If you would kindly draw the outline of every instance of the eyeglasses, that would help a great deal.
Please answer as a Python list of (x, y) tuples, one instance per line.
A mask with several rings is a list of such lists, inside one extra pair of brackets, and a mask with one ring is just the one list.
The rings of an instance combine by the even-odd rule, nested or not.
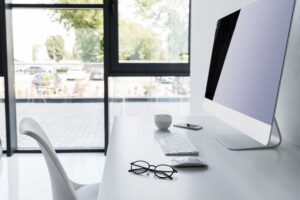
[(163, 179), (169, 179), (173, 180), (172, 175), (177, 172), (174, 168), (168, 165), (162, 164), (155, 166), (156, 165), (151, 165), (147, 162), (145, 161), (140, 160), (130, 163), (131, 167), (131, 169), (127, 171), (134, 173), (135, 174), (142, 174), (149, 171), (154, 173), (156, 177)]

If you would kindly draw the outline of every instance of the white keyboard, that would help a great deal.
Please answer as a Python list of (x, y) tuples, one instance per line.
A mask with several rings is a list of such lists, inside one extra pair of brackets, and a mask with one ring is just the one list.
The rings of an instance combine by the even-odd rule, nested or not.
[(158, 133), (157, 132), (156, 137), (163, 151), (166, 156), (181, 156), (198, 155), (199, 153), (198, 151), (188, 138), (183, 135), (179, 133)]

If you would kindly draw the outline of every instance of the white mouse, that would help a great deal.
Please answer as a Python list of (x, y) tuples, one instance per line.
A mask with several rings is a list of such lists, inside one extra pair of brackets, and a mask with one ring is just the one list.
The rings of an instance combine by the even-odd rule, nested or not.
[(200, 160), (198, 159), (200, 158), (194, 157), (181, 157), (173, 159), (171, 161), (171, 166), (176, 167), (207, 167), (207, 164), (204, 162)]

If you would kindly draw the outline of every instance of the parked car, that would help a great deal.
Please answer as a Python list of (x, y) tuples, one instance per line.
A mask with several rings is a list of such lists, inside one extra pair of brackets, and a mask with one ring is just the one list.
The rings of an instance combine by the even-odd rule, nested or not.
[(67, 77), (66, 75), (67, 80), (78, 80), (85, 79), (86, 74), (83, 70), (82, 68), (78, 67), (72, 67), (71, 69), (70, 67), (67, 73)]
[(39, 73), (35, 75), (32, 81), (32, 84), (35, 88), (38, 93), (46, 93), (50, 92), (57, 93), (62, 90), (62, 82), (60, 77), (55, 73)]
[(103, 70), (99, 68), (93, 68), (90, 73), (90, 80), (103, 80), (104, 78)]
[(33, 74), (45, 72), (45, 69), (42, 68), (38, 66), (31, 66), (27, 68), (22, 72), (27, 73), (31, 75), (35, 75)]

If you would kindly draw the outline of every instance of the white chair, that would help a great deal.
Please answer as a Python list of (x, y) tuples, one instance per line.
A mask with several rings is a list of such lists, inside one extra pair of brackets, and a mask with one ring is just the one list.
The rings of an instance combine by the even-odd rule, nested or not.
[(99, 188), (101, 183), (89, 185), (83, 185), (75, 183), (69, 179), (60, 162), (53, 147), (44, 131), (37, 122), (30, 118), (24, 118), (20, 124), (20, 133), (31, 137), (37, 141), (40, 147), (46, 161), (50, 176), (53, 196), (53, 200), (97, 200)]

